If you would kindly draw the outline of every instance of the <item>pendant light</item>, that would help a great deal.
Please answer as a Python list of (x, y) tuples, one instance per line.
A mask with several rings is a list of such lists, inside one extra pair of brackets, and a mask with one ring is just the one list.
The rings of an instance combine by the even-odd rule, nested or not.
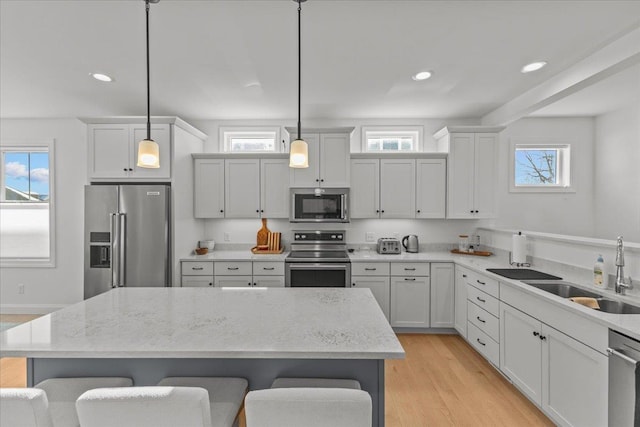
[(297, 133), (297, 138), (291, 143), (290, 150), (290, 161), (289, 166), (292, 168), (308, 168), (308, 146), (301, 136), (301, 71), (301, 3), (307, 0), (292, 0), (298, 3), (298, 110)]
[(145, 0), (146, 14), (146, 59), (147, 81), (147, 135), (145, 140), (140, 141), (138, 147), (137, 166), (144, 168), (159, 168), (159, 147), (157, 143), (151, 139), (150, 110), (150, 84), (149, 35), (149, 17), (150, 3), (158, 3), (160, 0)]

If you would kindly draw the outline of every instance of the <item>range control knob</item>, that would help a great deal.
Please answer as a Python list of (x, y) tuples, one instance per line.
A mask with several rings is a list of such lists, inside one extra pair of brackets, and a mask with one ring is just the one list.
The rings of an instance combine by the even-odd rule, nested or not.
[(294, 238), (297, 239), (301, 238), (300, 237), (299, 233), (298, 235), (297, 233)]
[(331, 235), (331, 239), (335, 239), (338, 237), (335, 235)]
[(306, 239), (307, 237), (307, 235), (303, 234), (302, 236), (301, 234), (301, 239)]
[(386, 252), (387, 250), (386, 246), (385, 248), (384, 246), (382, 249), (383, 252)]

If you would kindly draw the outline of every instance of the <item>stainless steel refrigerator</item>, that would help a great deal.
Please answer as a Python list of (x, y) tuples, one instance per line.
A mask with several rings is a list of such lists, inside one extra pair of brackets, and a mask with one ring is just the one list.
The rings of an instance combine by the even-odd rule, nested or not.
[(166, 185), (87, 185), (85, 189), (85, 207), (84, 298), (86, 299), (116, 287), (157, 287), (170, 286), (171, 269), (170, 232), (170, 187)]

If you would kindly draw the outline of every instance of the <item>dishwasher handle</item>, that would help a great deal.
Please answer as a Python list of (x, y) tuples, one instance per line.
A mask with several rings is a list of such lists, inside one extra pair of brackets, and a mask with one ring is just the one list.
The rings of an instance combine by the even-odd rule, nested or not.
[(622, 360), (635, 366), (639, 366), (637, 365), (640, 364), (640, 361), (638, 361), (634, 359), (623, 353), (622, 352), (621, 350), (615, 349), (609, 347), (609, 348), (606, 349), (607, 353), (611, 356), (615, 356), (622, 359)]

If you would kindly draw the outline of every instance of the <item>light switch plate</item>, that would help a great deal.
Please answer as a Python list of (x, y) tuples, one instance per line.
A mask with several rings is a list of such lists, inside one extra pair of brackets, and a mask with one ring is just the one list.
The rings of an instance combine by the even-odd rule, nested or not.
[(366, 232), (365, 235), (365, 241), (368, 242), (375, 242), (375, 233), (373, 232)]

